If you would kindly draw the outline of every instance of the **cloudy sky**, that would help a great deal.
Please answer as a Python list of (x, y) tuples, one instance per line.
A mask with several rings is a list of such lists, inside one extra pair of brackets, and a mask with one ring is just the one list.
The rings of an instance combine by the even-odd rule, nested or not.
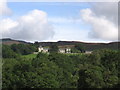
[(61, 40), (68, 41), (76, 41), (95, 42), (106, 42), (117, 41), (118, 39), (118, 3), (112, 2), (100, 2), (96, 3), (92, 2), (76, 2), (78, 3), (68, 2), (64, 3), (64, 2), (59, 3), (51, 2), (41, 3), (43, 2), (7, 2), (9, 3), (4, 2), (0, 4), (0, 8), (2, 8), (0, 11), (0, 16), (1, 14), (2, 18), (0, 18), (0, 34), (2, 34), (2, 38), (9, 38), (21, 40), (30, 41), (57, 41)]

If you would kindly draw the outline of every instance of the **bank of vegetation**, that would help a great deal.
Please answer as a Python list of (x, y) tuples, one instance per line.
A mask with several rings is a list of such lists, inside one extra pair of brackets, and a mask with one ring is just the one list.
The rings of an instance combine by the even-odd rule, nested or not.
[(68, 54), (70, 55), (58, 53), (56, 51), (58, 50), (51, 50), (50, 54), (41, 53), (35, 54), (37, 55), (31, 54), (37, 50), (37, 48), (33, 45), (17, 44), (19, 45), (13, 45), (9, 46), (7, 45), (3, 45), (3, 54), (2, 52), (3, 57), (2, 62), (3, 60), (3, 65), (2, 72), (3, 70), (2, 77), (2, 84), (3, 88), (10, 88), (14, 89), (23, 88), (115, 88), (119, 87), (119, 83), (120, 83), (119, 79), (120, 73), (120, 65), (118, 65), (120, 61), (120, 51), (116, 50), (105, 49), (97, 50), (94, 51), (90, 54), (81, 54), (83, 53), (77, 54)]

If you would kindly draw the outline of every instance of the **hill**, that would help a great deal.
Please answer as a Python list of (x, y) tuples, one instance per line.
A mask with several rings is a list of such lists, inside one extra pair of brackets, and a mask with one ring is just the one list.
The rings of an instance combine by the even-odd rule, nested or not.
[(60, 41), (56, 42), (38, 42), (39, 45), (44, 46), (50, 46), (54, 44), (56, 44), (58, 46), (71, 45), (82, 44), (80, 45), (84, 46), (85, 50), (92, 51), (92, 50), (96, 50), (105, 48), (109, 49), (118, 50), (119, 48), (120, 42), (116, 42), (104, 43), (88, 43), (84, 42), (72, 41)]
[[(36, 45), (40, 46), (38, 45), (45, 46), (50, 46), (54, 44), (58, 45), (57, 46), (72, 45), (81, 44), (83, 47), (84, 45), (85, 50), (91, 51), (94, 50), (103, 49), (104, 48), (116, 50), (120, 49), (119, 47), (120, 43), (120, 42), (116, 42), (104, 43), (89, 43), (85, 42), (71, 41), (59, 41), (57, 42), (35, 42), (34, 45), (38, 44)], [(3, 42), (1, 43), (7, 45), (16, 44), (31, 44), (33, 43), (18, 40), (14, 40), (9, 38), (3, 38), (5, 39), (0, 39), (0, 42)]]
[(5, 39), (0, 39), (0, 43), (3, 42), (1, 43), (7, 45), (18, 44), (29, 44), (29, 42), (22, 41), (18, 40), (14, 40), (9, 38), (3, 38)]

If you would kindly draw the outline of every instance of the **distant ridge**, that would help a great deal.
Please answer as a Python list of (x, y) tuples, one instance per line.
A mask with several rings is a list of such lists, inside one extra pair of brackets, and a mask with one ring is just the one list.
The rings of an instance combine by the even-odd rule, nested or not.
[(90, 51), (94, 50), (103, 49), (104, 48), (109, 49), (118, 50), (119, 48), (120, 42), (116, 42), (104, 43), (89, 43), (85, 42), (71, 41), (60, 41), (56, 42), (39, 42), (39, 45), (46, 46), (52, 46), (50, 45), (55, 44), (59, 46), (66, 45), (73, 45), (80, 44), (85, 47), (85, 49)]
[(20, 41), (22, 40), (16, 40), (9, 38), (2, 38), (4, 39), (0, 39), (0, 42), (3, 42), (1, 43), (7, 45), (18, 44), (29, 44), (31, 42)]
[[(92, 51), (93, 50), (103, 49), (104, 48), (116, 50), (120, 49), (119, 47), (120, 43), (120, 42), (116, 42), (104, 43), (90, 43), (86, 42), (74, 41), (60, 41), (56, 42), (40, 42), (34, 43), (35, 44), (37, 44), (43, 46), (50, 46), (54, 44), (58, 45), (57, 46), (72, 45), (80, 44), (84, 46), (86, 50)], [(3, 42), (1, 43), (7, 45), (18, 44), (33, 44), (32, 43), (19, 40), (15, 40), (8, 38), (2, 38), (4, 39), (0, 39), (0, 42)]]

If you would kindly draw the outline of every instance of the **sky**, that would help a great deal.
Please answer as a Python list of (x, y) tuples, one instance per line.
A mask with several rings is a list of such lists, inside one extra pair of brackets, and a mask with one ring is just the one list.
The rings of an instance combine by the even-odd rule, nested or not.
[(117, 2), (89, 2), (65, 2), (37, 2), (7, 2), (9, 3), (4, 2), (0, 4), (0, 8), (2, 8), (0, 11), (0, 16), (1, 14), (2, 18), (0, 18), (0, 34), (2, 34), (2, 38), (9, 38), (21, 40), (34, 42), (35, 41), (73, 41), (94, 42), (106, 42), (117, 41), (118, 39), (118, 6)]

